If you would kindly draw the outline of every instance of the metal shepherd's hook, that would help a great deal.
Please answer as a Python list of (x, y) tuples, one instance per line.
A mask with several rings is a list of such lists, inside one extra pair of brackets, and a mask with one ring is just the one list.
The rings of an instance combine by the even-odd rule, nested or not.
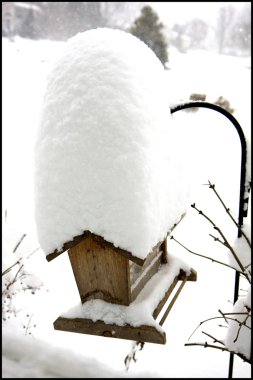
[[(172, 114), (181, 110), (198, 107), (211, 109), (218, 112), (222, 114), (229, 119), (237, 131), (240, 139), (241, 145), (241, 166), (240, 189), (239, 203), (238, 226), (239, 224), (238, 233), (238, 237), (241, 237), (241, 228), (243, 225), (243, 218), (247, 216), (248, 208), (249, 195), (251, 183), (246, 183), (246, 167), (247, 151), (246, 140), (242, 129), (240, 125), (233, 115), (229, 112), (223, 108), (217, 105), (208, 102), (202, 101), (192, 101), (177, 105), (171, 108), (171, 112)], [(238, 300), (240, 273), (237, 270), (235, 275), (234, 298), (234, 303)], [(233, 353), (230, 354), (229, 369), (228, 378), (232, 378), (233, 368), (234, 355)]]

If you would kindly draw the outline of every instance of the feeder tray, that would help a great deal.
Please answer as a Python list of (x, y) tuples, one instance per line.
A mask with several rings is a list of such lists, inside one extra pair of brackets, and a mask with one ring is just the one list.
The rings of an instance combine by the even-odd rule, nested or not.
[[(107, 337), (119, 338), (122, 339), (161, 344), (166, 344), (166, 334), (160, 327), (164, 322), (173, 306), (177, 298), (187, 281), (196, 281), (196, 271), (192, 268), (189, 275), (181, 269), (178, 275), (172, 280), (170, 275), (168, 278), (167, 288), (164, 296), (157, 306), (153, 311), (152, 315), (154, 320), (154, 325), (141, 325), (136, 327), (129, 324), (121, 326), (116, 323), (108, 324), (101, 320), (94, 321), (90, 319), (78, 317), (72, 318), (61, 316), (56, 319), (54, 323), (54, 328), (58, 330)], [(179, 285), (176, 292), (170, 301), (159, 322), (159, 326), (155, 326), (155, 321), (163, 309), (170, 296), (177, 285)], [(153, 289), (152, 287), (152, 292), (157, 293), (159, 286), (159, 279)], [(159, 276), (164, 275), (164, 271), (158, 271), (155, 276)], [(164, 264), (164, 270), (167, 266), (169, 272), (169, 264)], [(125, 306), (125, 311), (132, 306)], [(151, 281), (146, 286), (152, 286)], [(139, 295), (141, 297), (144, 288)]]

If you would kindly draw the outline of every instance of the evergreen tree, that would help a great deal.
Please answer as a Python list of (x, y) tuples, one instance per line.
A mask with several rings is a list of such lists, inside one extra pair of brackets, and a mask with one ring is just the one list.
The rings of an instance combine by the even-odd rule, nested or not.
[(141, 15), (134, 21), (134, 23), (130, 29), (130, 33), (134, 35), (144, 42), (148, 46), (149, 46), (160, 60), (164, 66), (168, 60), (167, 43), (164, 36), (162, 32), (163, 24), (159, 22), (159, 18), (156, 12), (149, 6), (144, 6), (141, 11)]

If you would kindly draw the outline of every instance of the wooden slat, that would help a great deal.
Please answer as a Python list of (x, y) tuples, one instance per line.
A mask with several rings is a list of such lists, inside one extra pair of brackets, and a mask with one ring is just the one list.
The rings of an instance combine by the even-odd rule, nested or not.
[(191, 271), (189, 275), (187, 276), (185, 272), (182, 270), (180, 270), (180, 272), (178, 276), (177, 275), (169, 288), (166, 292), (164, 297), (160, 302), (157, 307), (154, 311), (153, 313), (153, 317), (156, 319), (159, 314), (167, 301), (170, 295), (179, 281), (184, 281), (185, 279), (188, 281), (196, 281), (197, 277), (197, 274), (195, 270), (191, 268)]
[(90, 299), (102, 299), (108, 302), (127, 305), (131, 302), (130, 292), (129, 263), (128, 259), (118, 254), (108, 245), (101, 246), (91, 235), (77, 245), (68, 250), (69, 256), (82, 303)]
[(153, 249), (149, 254), (146, 259), (144, 264), (141, 266), (135, 263), (131, 262), (130, 265), (131, 270), (129, 271), (133, 273), (131, 274), (130, 272), (130, 278), (131, 284), (132, 286), (137, 277), (141, 276), (141, 275), (147, 268), (155, 258), (156, 257), (159, 255), (160, 255), (162, 242), (159, 242)]
[(156, 308), (153, 313), (153, 316), (155, 320), (159, 314), (164, 306), (169, 297), (176, 285), (178, 281), (178, 277), (176, 277), (172, 283), (169, 288), (166, 292), (165, 295)]
[(119, 326), (114, 324), (107, 324), (102, 321), (98, 321), (94, 322), (88, 319), (84, 319), (78, 318), (72, 319), (60, 317), (55, 320), (54, 325), (54, 329), (59, 330), (92, 335), (96, 335), (104, 337), (108, 337), (124, 339), (128, 340), (148, 342), (150, 343), (165, 344), (166, 342), (166, 336), (165, 332), (158, 331), (155, 327), (151, 326), (143, 325), (138, 327), (134, 327), (130, 325)]
[(184, 286), (187, 280), (187, 277), (185, 277), (183, 281), (181, 283), (176, 293), (172, 299), (163, 315), (159, 323), (161, 327), (162, 326), (164, 322), (172, 308), (175, 302)]
[[(138, 281), (137, 285), (133, 288), (131, 290), (131, 301), (134, 301), (135, 299), (138, 295), (145, 285), (158, 270), (161, 264), (161, 254), (158, 258), (157, 256), (157, 260), (154, 260), (154, 262), (151, 266), (150, 264), (150, 268), (145, 268), (146, 272), (140, 280), (136, 280)], [(141, 275), (140, 273), (140, 275), (139, 278)]]

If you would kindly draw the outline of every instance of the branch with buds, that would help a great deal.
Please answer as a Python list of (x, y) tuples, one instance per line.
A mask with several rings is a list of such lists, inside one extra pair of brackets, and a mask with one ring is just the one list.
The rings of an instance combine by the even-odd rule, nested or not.
[[(240, 258), (222, 231), (210, 217), (208, 216), (193, 203), (191, 207), (195, 210), (210, 223), (215, 231), (217, 231), (220, 236), (214, 236), (213, 234), (209, 234), (214, 240), (228, 249), (238, 265), (240, 269), (237, 271), (246, 278), (250, 285), (251, 283), (251, 273), (249, 269), (251, 263), (245, 266), (240, 259)], [(246, 305), (244, 305), (245, 312), (240, 312), (224, 313), (219, 309), (220, 316), (209, 318), (199, 323), (189, 338), (190, 339), (198, 328), (204, 323), (212, 320), (223, 319), (227, 325), (224, 327), (229, 327), (229, 321), (238, 324), (238, 328), (234, 338), (233, 343), (238, 341), (243, 326), (247, 329), (251, 330), (251, 309)], [(236, 355), (246, 362), (251, 363), (251, 358), (247, 358), (242, 352), (235, 352), (225, 345), (226, 344), (222, 341), (203, 331), (201, 332), (213, 340), (213, 343), (218, 343), (219, 345), (208, 344), (207, 342), (203, 343), (186, 343), (185, 346), (198, 346), (209, 347), (229, 352)], [(250, 240), (243, 230), (241, 226), (237, 223), (230, 210), (225, 204), (216, 189), (214, 184), (209, 181), (208, 182), (209, 187), (217, 197), (229, 216), (240, 232), (241, 238), (244, 238), (250, 249), (251, 244)], [(213, 259), (213, 258), (193, 251), (177, 240), (173, 235), (169, 237), (186, 250), (195, 255), (211, 260), (211, 261), (230, 268), (236, 270), (234, 267), (221, 261)], [(245, 317), (241, 320), (237, 319), (241, 316)]]

